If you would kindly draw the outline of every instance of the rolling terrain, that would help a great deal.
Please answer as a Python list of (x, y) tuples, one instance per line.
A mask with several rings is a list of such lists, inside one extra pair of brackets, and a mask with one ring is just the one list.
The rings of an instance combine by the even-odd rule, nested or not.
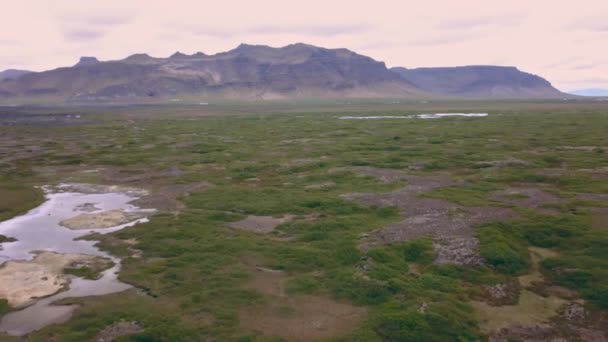
[[(98, 188), (146, 190), (147, 195), (135, 203), (142, 208), (156, 208), (148, 221), (107, 235), (90, 234), (83, 239), (99, 241), (98, 247), (123, 261), (118, 279), (135, 287), (112, 295), (62, 299), (75, 311), (69, 320), (18, 337), (0, 334), (1, 341), (97, 341), (111, 337), (121, 341), (288, 341), (296, 340), (375, 341), (605, 341), (608, 336), (608, 223), (607, 104), (595, 101), (459, 101), (336, 105), (304, 104), (287, 107), (282, 103), (220, 105), (41, 108), (0, 108), (0, 219), (7, 220), (43, 203), (40, 185), (82, 182)], [(345, 120), (342, 116), (398, 116), (454, 111), (488, 112), (487, 117), (447, 117), (436, 119)], [(54, 272), (68, 274), (72, 279), (94, 278), (99, 270), (68, 265)], [(0, 315), (13, 315), (21, 309), (0, 300)], [(5, 252), (13, 236), (0, 237)]]

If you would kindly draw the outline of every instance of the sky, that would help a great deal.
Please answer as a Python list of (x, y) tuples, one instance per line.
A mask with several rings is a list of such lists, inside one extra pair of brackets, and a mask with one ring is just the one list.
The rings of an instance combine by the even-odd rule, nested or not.
[(400, 0), (349, 1), (337, 0), (245, 0), (241, 1), (177, 0), (165, 1), (143, 0), (10, 0), (0, 4), (0, 70), (14, 68), (41, 71), (75, 64), (80, 56), (94, 56), (101, 60), (121, 59), (135, 53), (147, 53), (156, 57), (166, 57), (177, 51), (190, 54), (200, 51), (210, 54), (234, 49), (240, 43), (269, 45), (276, 47), (301, 42), (329, 48), (346, 48), (384, 62), (389, 66), (418, 67), (476, 65), (495, 65), (516, 66), (522, 70), (543, 76), (561, 90), (588, 88), (608, 88), (608, 0), (563, 1), (559, 0), (458, 0)]

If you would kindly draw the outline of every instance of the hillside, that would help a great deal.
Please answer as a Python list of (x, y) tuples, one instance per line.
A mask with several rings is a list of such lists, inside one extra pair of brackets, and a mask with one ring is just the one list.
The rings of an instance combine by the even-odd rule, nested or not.
[(30, 71), (24, 70), (9, 69), (4, 71), (0, 71), (0, 81), (6, 80), (9, 79), (15, 79), (19, 78), (24, 75), (30, 73)]
[(445, 67), (409, 69), (398, 67), (390, 69), (422, 89), (433, 94), (444, 96), (478, 98), (555, 98), (565, 95), (555, 88), (546, 80), (538, 76), (521, 71), (514, 67), (488, 66), (466, 66), (462, 67)]

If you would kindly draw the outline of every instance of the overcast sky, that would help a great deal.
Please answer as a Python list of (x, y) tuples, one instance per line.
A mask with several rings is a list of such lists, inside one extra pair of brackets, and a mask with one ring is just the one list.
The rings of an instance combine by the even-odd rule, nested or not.
[(376, 0), (372, 1), (312, 0), (303, 1), (247, 0), (240, 1), (176, 0), (167, 1), (145, 0), (7, 0), (0, 4), (0, 69), (18, 68), (38, 71), (75, 64), (79, 56), (95, 56), (101, 60), (120, 59), (134, 53), (144, 52), (157, 57), (167, 56), (178, 50), (185, 53), (204, 52), (210, 54), (232, 49), (240, 43), (280, 46), (300, 42), (332, 48), (345, 47), (384, 62), (389, 66), (419, 67), (426, 66), (451, 66), (481, 64), (510, 65), (545, 77), (562, 90), (592, 87), (608, 87), (608, 0), (583, 0), (573, 1), (551, 0), (458, 0)]

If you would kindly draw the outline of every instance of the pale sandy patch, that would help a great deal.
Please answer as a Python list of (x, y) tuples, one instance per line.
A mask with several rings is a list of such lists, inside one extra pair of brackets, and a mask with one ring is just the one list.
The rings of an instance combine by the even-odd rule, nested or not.
[(118, 209), (116, 210), (112, 210), (95, 213), (85, 213), (69, 219), (60, 222), (61, 225), (67, 228), (74, 230), (96, 229), (103, 228), (109, 228), (132, 222), (145, 217), (142, 213), (132, 212), (128, 212)]
[(285, 215), (281, 218), (277, 218), (270, 216), (255, 216), (251, 215), (240, 221), (233, 222), (228, 224), (229, 227), (236, 229), (250, 231), (256, 233), (264, 234), (272, 232), (275, 228), (281, 224), (291, 221), (296, 216), (290, 215)]
[(472, 304), (476, 312), (476, 316), (481, 328), (482, 332), (488, 333), (514, 325), (530, 325), (548, 323), (553, 317), (557, 315), (559, 308), (569, 302), (556, 297), (542, 297), (530, 291), (522, 290), (521, 294), (517, 305), (496, 306), (492, 306), (484, 302), (473, 301)]
[(66, 288), (70, 283), (69, 277), (64, 274), (63, 270), (67, 267), (90, 266), (106, 262), (109, 266), (111, 262), (107, 259), (95, 256), (78, 254), (60, 254), (52, 252), (40, 252), (33, 260), (25, 261), (7, 261), (0, 269), (0, 298), (6, 299), (12, 307), (19, 308), (27, 306), (34, 303), (36, 299), (54, 294)]

